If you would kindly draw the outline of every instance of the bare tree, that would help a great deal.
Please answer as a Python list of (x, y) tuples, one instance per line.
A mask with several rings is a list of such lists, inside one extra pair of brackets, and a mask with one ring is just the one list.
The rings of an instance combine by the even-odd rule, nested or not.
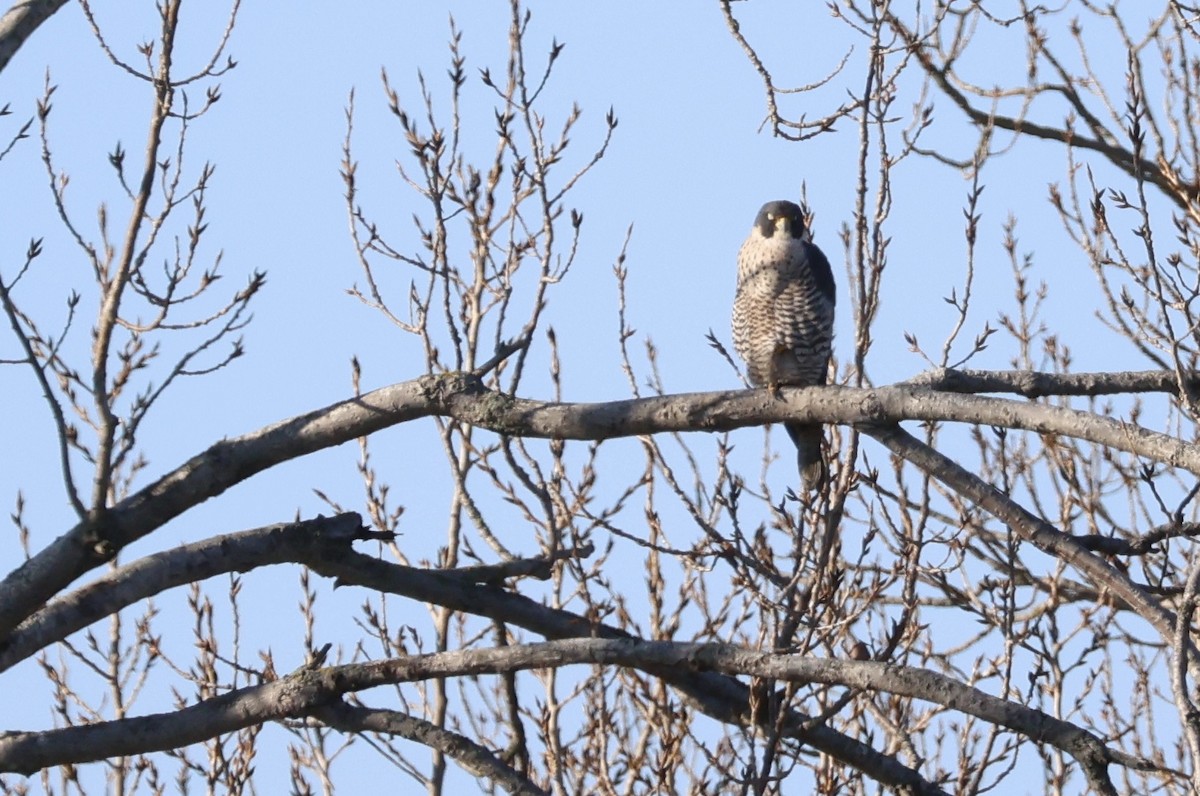
[[(1045, 793), (1188, 793), (1200, 790), (1200, 718), (1193, 616), (1200, 596), (1196, 358), (1200, 337), (1200, 146), (1197, 142), (1198, 9), (1169, 1), (1148, 21), (1081, 1), (1053, 9), (1019, 3), (1008, 18), (971, 1), (901, 9), (885, 0), (847, 0), (828, 8), (864, 44), (796, 90), (775, 78), (794, 54), (763, 52), (754, 35), (754, 4), (718, 0), (730, 32), (764, 85), (767, 130), (798, 142), (847, 135), (858, 145), (856, 210), (840, 229), (853, 323), (829, 387), (671, 394), (658, 370), (659, 349), (632, 328), (626, 249), (616, 255), (616, 337), (630, 398), (602, 403), (564, 403), (559, 333), (548, 324), (549, 299), (576, 266), (585, 217), (572, 192), (602, 161), (619, 124), (612, 111), (594, 126), (544, 100), (563, 46), (532, 41), (527, 9), (512, 0), (506, 63), (473, 72), (453, 22), (447, 79), (417, 78), (414, 104), (385, 71), (381, 93), (404, 144), (396, 186), (422, 209), (400, 223), (368, 201), (387, 180), (356, 162), (359, 94), (348, 97), (342, 167), (351, 240), (362, 274), (352, 293), (421, 353), (424, 369), (407, 381), (365, 392), (357, 365), (347, 399), (214, 444), (150, 482), (138, 429), (166, 392), (232, 363), (264, 275), (226, 289), (204, 216), (211, 166), (192, 167), (190, 130), (222, 96), (214, 80), (236, 66), (225, 52), (239, 4), (206, 63), (185, 75), (176, 62), (181, 0), (164, 0), (158, 39), (141, 47), (142, 62), (123, 61), (87, 2), (80, 3), (105, 54), (154, 98), (138, 163), (119, 147), (109, 154), (118, 194), (100, 209), (96, 237), (77, 220), (54, 139), (53, 84), (48, 81), (34, 119), (10, 124), (0, 161), (38, 149), (61, 226), (93, 280), (68, 289), (61, 319), (35, 318), (22, 294), (37, 277), (44, 244), (35, 238), (16, 265), (0, 254), (0, 300), (13, 333), (0, 358), (35, 379), (55, 424), (63, 485), (77, 524), (61, 531), (28, 527), (19, 496), (13, 518), (26, 559), (0, 582), (0, 672), (35, 659), (53, 688), (55, 727), (0, 733), (0, 771), (39, 777), (43, 791), (253, 790), (264, 725), (285, 727), (294, 792), (334, 792), (350, 744), (433, 793), (454, 792), (452, 766), (506, 793), (607, 793), (975, 793), (1029, 789), (1028, 771), (1045, 775)], [(979, 244), (984, 189), (998, 162), (1030, 139), (1062, 148), (1067, 168), (1045, 197), (1101, 289), (1100, 323), (1145, 369), (1079, 373), (1045, 303), (1051, 285), (1017, 243), (1014, 213), (995, 252)], [(960, 284), (946, 299), (954, 318), (940, 347), (884, 336), (878, 312), (895, 284), (890, 258), (895, 207), (924, 201), (904, 170), (954, 169), (966, 177)], [(268, 468), (351, 441), (360, 446), (361, 505), (323, 494), (332, 513), (145, 550), (165, 524)], [(404, 543), (405, 515), (375, 458), (378, 431), (404, 424), (434, 431), (448, 488), (446, 531), (435, 560), (417, 560)], [(773, 487), (769, 438), (760, 458), (734, 451), (730, 431), (791, 419), (829, 424), (827, 484), (805, 497)], [(244, 638), (242, 586), (272, 564), (292, 567), (300, 581), (303, 666), (277, 671), (280, 639)], [(0, 21), (0, 68), (60, 3), (18, 3)], [(317, 620), (330, 585), (358, 594), (350, 646), (322, 638)], [(977, 268), (1010, 271), (1014, 293), (998, 316), (978, 309)], [(876, 385), (871, 371), (903, 345), (928, 366), (899, 384)], [(186, 655), (155, 603), (181, 591), (194, 623)], [(143, 690), (166, 680), (174, 704), (150, 706)], [(994, 47), (1025, 55), (1011, 70), (984, 56)], [(975, 363), (1000, 349), (1009, 367), (983, 371)], [(942, 144), (939, 123), (977, 133)], [(25, 793), (31, 781), (4, 775), (0, 791)], [(474, 79), (491, 93), (481, 107), (465, 97)], [(722, 331), (711, 333), (714, 360), (729, 360)]]

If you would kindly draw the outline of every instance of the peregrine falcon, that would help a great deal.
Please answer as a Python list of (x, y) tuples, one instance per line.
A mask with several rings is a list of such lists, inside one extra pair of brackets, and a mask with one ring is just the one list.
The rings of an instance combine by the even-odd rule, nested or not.
[[(831, 268), (823, 252), (813, 244), (800, 207), (789, 200), (768, 202), (761, 209), (738, 257), (737, 287), (732, 316), (734, 347), (746, 364), (750, 383), (776, 390), (781, 386), (813, 386), (825, 384), (831, 352), (836, 294)], [(805, 490), (819, 489), (826, 475), (821, 452), (822, 431), (820, 425), (785, 422), (784, 427), (798, 448), (798, 465)]]

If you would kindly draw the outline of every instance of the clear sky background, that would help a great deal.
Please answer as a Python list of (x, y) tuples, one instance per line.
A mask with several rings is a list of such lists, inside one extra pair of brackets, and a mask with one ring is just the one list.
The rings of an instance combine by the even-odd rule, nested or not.
[[(348, 92), (356, 91), (355, 148), (364, 203), (374, 217), (403, 231), (422, 202), (399, 180), (393, 164), (407, 149), (380, 85), (382, 66), (405, 103), (418, 104), (417, 69), (423, 70), (439, 100), (445, 97), (450, 13), (462, 29), (468, 74), (465, 136), (483, 158), (493, 149), (493, 102), (476, 75), (483, 66), (503, 74), (508, 28), (507, 2), (245, 3), (229, 49), (239, 66), (221, 80), (223, 100), (194, 128), (188, 156), (192, 175), (205, 159), (217, 164), (209, 198), (207, 252), (221, 248), (228, 284), (239, 284), (256, 268), (269, 276), (245, 335), (247, 354), (226, 370), (173, 389), (147, 423), (142, 442), (150, 461), (140, 486), (214, 442), (350, 396), (350, 357), (361, 359), (367, 389), (421, 375), (420, 344), (345, 293), (362, 279), (351, 245), (339, 171)], [(554, 39), (565, 44), (543, 106), (554, 129), (575, 101), (584, 109), (571, 152), (579, 164), (602, 139), (609, 106), (621, 120), (608, 155), (582, 183), (571, 204), (585, 214), (581, 251), (569, 279), (553, 295), (549, 316), (563, 347), (565, 399), (598, 400), (628, 397), (615, 342), (617, 296), (611, 269), (631, 224), (629, 311), (638, 362), (644, 362), (640, 340), (653, 339), (669, 391), (727, 389), (739, 382), (703, 338), (710, 327), (727, 343), (736, 253), (762, 202), (806, 193), (816, 213), (815, 237), (834, 264), (839, 290), (838, 349), (848, 345), (851, 311), (838, 230), (852, 220), (857, 135), (847, 122), (837, 133), (796, 145), (759, 130), (766, 111), (761, 82), (726, 28), (716, 1), (569, 3), (534, 1), (530, 64), (540, 64)], [(106, 157), (119, 140), (134, 162), (142, 155), (149, 89), (109, 64), (73, 3), (42, 27), (0, 76), (0, 106), (9, 102), (14, 115), (0, 119), (0, 141), (32, 115), (46, 78), (57, 87), (49, 131), (57, 164), (71, 174), (68, 202), (88, 232), (100, 200), (123, 225), (125, 207)], [(1142, 366), (1123, 349), (1107, 344), (1091, 314), (1097, 294), (1086, 261), (1065, 240), (1046, 198), (1046, 183), (1063, 179), (1065, 159), (1057, 147), (1026, 143), (985, 171), (975, 308), (963, 336), (967, 343), (1012, 300), (1012, 275), (999, 243), (1006, 214), (1019, 215), (1020, 252), (1035, 252), (1038, 279), (1053, 285), (1047, 307), (1084, 370)], [(913, 376), (926, 367), (902, 339), (910, 331), (935, 351), (956, 318), (942, 298), (963, 285), (965, 179), (950, 168), (912, 157), (896, 171), (893, 247), (870, 376), (879, 385)], [(184, 516), (125, 555), (330, 510), (311, 491), (318, 487), (350, 509), (362, 505), (354, 445), (272, 469)], [(18, 297), (49, 328), (64, 316), (68, 290), (88, 280), (88, 265), (57, 222), (35, 137), (0, 162), (0, 276), (10, 279), (30, 238), (45, 237), (45, 252)], [(734, 5), (745, 31), (784, 86), (812, 83), (830, 74), (848, 51), (848, 64), (823, 92), (801, 97), (789, 110), (817, 115), (863, 85), (866, 70), (864, 45), (820, 4), (757, 0)], [(52, 421), (26, 368), (0, 367), (0, 505), (10, 511), (21, 489), (36, 548), (58, 536), (73, 523), (60, 482)], [(374, 461), (406, 507), (406, 550), (441, 542), (445, 500), (428, 500), (430, 465), (443, 457), (427, 429), (384, 431)], [(292, 568), (248, 577), (256, 613), (246, 634), (250, 648), (273, 626), (282, 668), (298, 665), (297, 573)], [(154, 38), (157, 22), (150, 2), (97, 2), (96, 12), (113, 49), (134, 61), (136, 44)], [(48, 727), (48, 688), (32, 664), (6, 676), (5, 726)], [(182, 69), (202, 63), (220, 34), (226, 9), (206, 0), (184, 7)], [(937, 98), (934, 137), (966, 156), (974, 140), (950, 103)], [(322, 633), (335, 640), (362, 596), (323, 594)], [(1008, 368), (1012, 347), (1000, 337), (973, 365)], [(1020, 69), (1024, 54), (998, 41), (990, 70)], [(5, 572), (21, 557), (14, 534), (0, 549)], [(86, 293), (76, 350), (86, 347), (91, 294)], [(0, 334), (0, 359), (17, 356), (12, 334)], [(259, 769), (269, 782), (286, 776), (286, 761)], [(183, 607), (182, 594), (160, 599), (166, 617)], [(747, 430), (742, 446), (757, 451), (760, 437)]]

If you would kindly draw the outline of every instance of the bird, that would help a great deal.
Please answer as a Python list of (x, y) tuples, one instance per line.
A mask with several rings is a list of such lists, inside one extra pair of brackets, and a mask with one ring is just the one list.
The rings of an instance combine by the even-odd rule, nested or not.
[[(825, 385), (832, 351), (836, 289), (829, 261), (812, 239), (801, 207), (792, 201), (780, 200), (764, 203), (738, 255), (736, 291), (732, 311), (732, 329), (735, 350), (745, 363), (749, 381), (753, 386), (766, 387), (776, 394), (781, 386), (816, 386)], [(805, 490), (819, 490), (827, 474), (821, 451), (823, 433), (820, 424), (787, 422), (783, 425), (797, 448), (797, 463)]]

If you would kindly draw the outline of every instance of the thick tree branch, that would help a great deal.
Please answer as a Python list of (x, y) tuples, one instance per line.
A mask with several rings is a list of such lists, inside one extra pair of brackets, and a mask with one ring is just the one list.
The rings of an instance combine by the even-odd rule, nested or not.
[(342, 545), (345, 549), (362, 532), (362, 519), (356, 512), (270, 526), (237, 533), (217, 536), (150, 555), (124, 565), (89, 584), (51, 602), (31, 616), (0, 643), (0, 673), (75, 632), (140, 601), (169, 590), (231, 572), (247, 572), (261, 567), (285, 563), (301, 563), (306, 557), (300, 552), (318, 542), (331, 546)]
[[(146, 556), (120, 567), (89, 584), (48, 604), (25, 621), (0, 645), (0, 673), (75, 632), (154, 595), (224, 574), (251, 571), (262, 567), (287, 563), (317, 565), (317, 571), (340, 561), (335, 572), (348, 575), (350, 584), (359, 584), (353, 573), (360, 567), (371, 571), (378, 559), (352, 551), (351, 542), (371, 538), (357, 512), (273, 525), (215, 537)], [(440, 570), (436, 573), (470, 584), (497, 585), (507, 579), (525, 577), (549, 578), (555, 561), (571, 557), (588, 557), (593, 551), (589, 546), (581, 549), (564, 549), (553, 555), (508, 560), (500, 564)], [(409, 593), (389, 587), (393, 583), (421, 582), (432, 570), (385, 564), (385, 577), (370, 581), (378, 590), (405, 594)], [(418, 593), (436, 603), (436, 587)], [(481, 593), (474, 598), (478, 602), (487, 602)]]
[(429, 415), (438, 400), (423, 391), (423, 386), (434, 391), (445, 380), (425, 379), (399, 384), (281, 422), (236, 439), (222, 440), (147, 487), (121, 501), (96, 520), (79, 523), (0, 581), (0, 639), (75, 579), (117, 553), (122, 547), (144, 536), (190, 508), (279, 463), (343, 443), (394, 424)]
[[(1178, 394), (1178, 380), (1174, 371), (1164, 370), (1110, 372), (1056, 373), (1022, 370), (1000, 371), (963, 370), (940, 368), (922, 373), (901, 383), (903, 385), (957, 393), (1013, 393), (1028, 398), (1038, 398), (1052, 396), (1095, 396), (1121, 394), (1152, 393)], [(1200, 377), (1192, 373), (1192, 385), (1200, 389)]]
[(908, 420), (961, 422), (1015, 428), (1077, 438), (1144, 456), (1200, 474), (1200, 446), (1115, 419), (1053, 406), (901, 386), (866, 389), (831, 387), (783, 390), (781, 400), (764, 390), (693, 393), (600, 403), (556, 403), (517, 398), (487, 389), (470, 374), (447, 374), (400, 383), (287, 420), (238, 438), (223, 440), (95, 519), (80, 523), (0, 581), (0, 639), (79, 576), (193, 506), (274, 465), (418, 418), (437, 414), (500, 433), (526, 437), (598, 440), (674, 431), (719, 431), (792, 419), (851, 425), (880, 425)]
[(4, 70), (12, 58), (29, 37), (51, 16), (66, 4), (66, 0), (18, 0), (0, 19), (0, 73)]
[[(289, 561), (303, 564), (322, 576), (336, 579), (336, 586), (356, 585), (495, 620), (532, 631), (548, 639), (599, 637), (620, 640), (636, 640), (631, 634), (564, 610), (552, 608), (498, 586), (476, 582), (474, 570), (429, 570), (391, 563), (354, 551), (349, 544), (360, 535), (360, 516), (351, 513), (222, 536), (154, 555), (122, 567), (104, 579), (46, 607), (18, 629), (0, 652), (0, 661), (6, 668), (48, 644), (125, 606), (164, 590), (220, 574)], [(882, 782), (914, 788), (917, 793), (940, 793), (910, 768), (856, 740), (792, 711), (788, 725), (789, 734)], [(667, 668), (654, 673), (689, 699), (697, 709), (719, 721), (741, 726), (751, 722), (749, 687), (733, 678), (714, 673)]]
[(897, 455), (909, 461), (1011, 527), (1017, 534), (1049, 554), (1069, 564), (1085, 575), (1100, 590), (1109, 590), (1154, 627), (1166, 641), (1173, 637), (1175, 616), (1125, 575), (1096, 555), (1088, 551), (1075, 538), (1060, 531), (1041, 518), (1034, 515), (992, 486), (934, 449), (916, 439), (897, 426), (862, 426), (859, 430), (878, 441)]
[(841, 660), (762, 652), (729, 645), (619, 639), (581, 638), (540, 643), (429, 654), (357, 664), (302, 670), (274, 682), (239, 689), (170, 714), (161, 714), (36, 733), (14, 733), (0, 739), (0, 770), (28, 773), (67, 760), (81, 762), (154, 749), (172, 748), (265, 721), (316, 715), (339, 703), (342, 695), (380, 686), (445, 677), (478, 676), (579, 664), (632, 667), (655, 674), (664, 671), (739, 674), (790, 682), (836, 685), (908, 696), (944, 706), (1021, 733), (1075, 757), (1099, 793), (1115, 793), (1105, 771), (1110, 763), (1156, 771), (1152, 764), (1108, 748), (1103, 741), (1086, 730), (1018, 703), (992, 696), (933, 671), (870, 661)]
[(352, 706), (338, 699), (311, 711), (313, 716), (332, 728), (348, 734), (358, 734), (368, 732), (396, 735), (440, 751), (453, 759), (465, 770), (477, 777), (490, 779), (509, 793), (521, 796), (546, 796), (548, 792), (505, 764), (492, 752), (463, 735), (447, 730), (427, 721), (398, 711)]
[[(481, 585), (449, 573), (406, 567), (342, 548), (314, 548), (305, 562), (316, 573), (336, 579), (336, 586), (357, 585), (488, 618), (533, 631), (548, 639), (597, 638), (636, 642), (630, 633), (561, 609), (552, 608), (524, 596), (490, 585)], [(930, 794), (942, 792), (895, 758), (792, 710), (785, 725), (786, 733), (888, 785), (908, 787), (915, 793)], [(750, 688), (735, 678), (713, 673), (666, 666), (645, 669), (681, 693), (700, 711), (717, 721), (743, 726), (751, 723)]]

